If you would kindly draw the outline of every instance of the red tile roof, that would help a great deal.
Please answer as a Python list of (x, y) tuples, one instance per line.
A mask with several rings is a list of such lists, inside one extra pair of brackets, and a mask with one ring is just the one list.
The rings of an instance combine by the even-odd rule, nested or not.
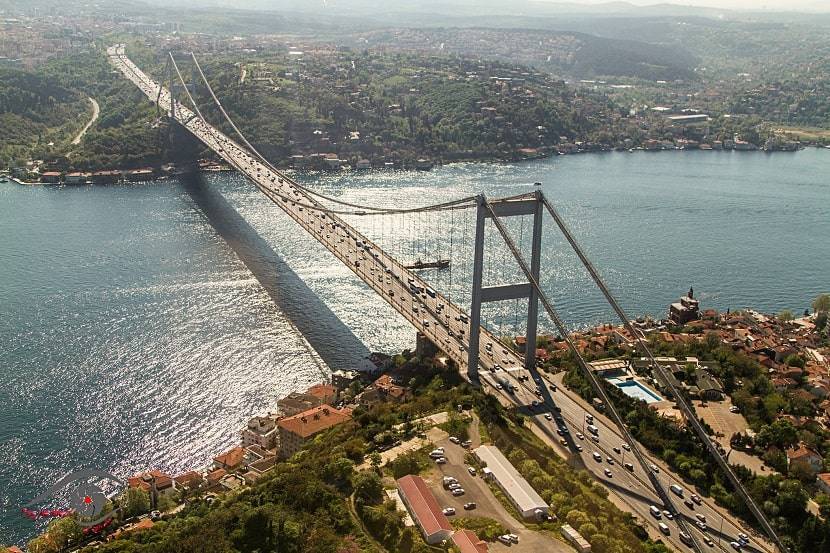
[(318, 398), (323, 403), (333, 403), (337, 394), (337, 388), (329, 384), (318, 384), (310, 387), (307, 391), (308, 394)]
[(215, 463), (231, 469), (233, 469), (241, 465), (244, 457), (244, 448), (237, 446), (230, 450), (225, 452), (214, 458)]
[(407, 475), (397, 480), (397, 484), (400, 491), (404, 496), (414, 516), (426, 535), (433, 535), (441, 531), (451, 531), (452, 527), (423, 479), (414, 475)]
[(479, 539), (477, 535), (471, 530), (464, 529), (458, 531), (453, 534), (452, 539), (455, 544), (461, 553), (487, 553), (488, 550), (488, 546), (486, 542)]
[(338, 410), (327, 404), (325, 404), (291, 416), (280, 419), (277, 424), (283, 430), (288, 431), (303, 438), (307, 438), (351, 419), (351, 413), (344, 410)]

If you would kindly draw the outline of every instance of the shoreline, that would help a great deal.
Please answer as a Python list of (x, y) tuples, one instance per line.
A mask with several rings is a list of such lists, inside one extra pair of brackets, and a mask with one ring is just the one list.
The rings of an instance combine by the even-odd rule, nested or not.
[[(349, 172), (417, 171), (427, 172), (437, 167), (465, 163), (496, 164), (518, 164), (564, 156), (612, 153), (630, 153), (645, 152), (649, 153), (672, 152), (728, 152), (773, 154), (780, 153), (795, 153), (806, 149), (830, 150), (830, 145), (808, 144), (792, 150), (782, 150), (720, 148), (687, 148), (683, 147), (650, 149), (642, 146), (625, 149), (620, 148), (580, 149), (568, 152), (561, 151), (541, 153), (516, 159), (486, 157), (457, 159), (449, 161), (440, 160), (430, 161), (429, 167), (421, 167), (390, 163), (385, 166), (355, 167), (347, 164), (332, 168), (310, 168), (290, 166), (276, 166), (282, 171), (292, 171), (302, 174)], [(41, 173), (50, 180), (25, 180), (8, 172), (0, 172), (0, 183), (11, 182), (26, 186), (41, 185), (66, 186), (104, 185), (137, 183), (164, 180), (176, 177), (180, 173), (173, 164), (166, 164), (160, 168), (128, 169), (111, 169), (92, 172), (49, 172)], [(200, 173), (235, 172), (234, 168), (215, 161), (210, 161), (199, 168)]]

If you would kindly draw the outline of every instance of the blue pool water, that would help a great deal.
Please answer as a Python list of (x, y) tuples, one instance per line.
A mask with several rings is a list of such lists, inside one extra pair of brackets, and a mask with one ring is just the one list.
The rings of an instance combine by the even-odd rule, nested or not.
[(633, 380), (629, 381), (625, 381), (618, 379), (609, 379), (609, 381), (619, 388), (625, 394), (632, 398), (644, 401), (647, 403), (654, 403), (664, 400), (658, 394), (649, 388), (642, 384)]

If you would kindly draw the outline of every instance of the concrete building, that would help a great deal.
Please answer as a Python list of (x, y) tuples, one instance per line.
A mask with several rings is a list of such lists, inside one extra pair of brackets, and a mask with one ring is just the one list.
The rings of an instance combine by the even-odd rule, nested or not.
[(294, 455), (310, 439), (322, 432), (351, 419), (351, 411), (347, 409), (338, 410), (326, 404), (322, 405), (289, 417), (282, 418), (276, 423), (279, 429), (280, 457), (288, 458)]
[(453, 533), (453, 529), (426, 483), (417, 475), (407, 475), (397, 480), (397, 488), (401, 499), (421, 532), (423, 537), (427, 544), (436, 545), (450, 538)]
[(540, 519), (546, 516), (550, 510), (548, 505), (521, 475), (496, 446), (483, 445), (473, 451), (476, 458), (485, 466), (484, 473), (486, 478), (492, 478), (523, 517), (527, 519)]
[(669, 310), (669, 319), (674, 323), (678, 325), (683, 325), (689, 322), (700, 319), (699, 306), (699, 301), (694, 299), (692, 287), (687, 296), (681, 297), (679, 302), (671, 303)]
[(284, 416), (292, 416), (307, 410), (320, 406), (324, 403), (317, 397), (307, 393), (293, 392), (288, 395), (278, 400), (277, 404), (280, 414)]
[(358, 381), (360, 377), (360, 372), (353, 370), (338, 370), (331, 373), (331, 384), (341, 391), (350, 387), (352, 383)]
[(277, 417), (273, 415), (263, 417), (257, 416), (249, 420), (246, 428), (241, 430), (242, 447), (257, 445), (265, 449), (275, 449), (279, 443), (279, 432), (277, 426)]
[(620, 376), (626, 373), (627, 367), (627, 362), (623, 359), (606, 359), (594, 361), (589, 363), (592, 371), (601, 377), (607, 377)]

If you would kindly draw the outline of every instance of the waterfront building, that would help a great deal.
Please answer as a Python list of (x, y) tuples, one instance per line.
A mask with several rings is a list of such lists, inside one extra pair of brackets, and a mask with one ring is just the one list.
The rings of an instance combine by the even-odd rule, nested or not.
[(243, 464), (245, 456), (245, 452), (244, 448), (240, 446), (236, 446), (214, 458), (214, 468), (219, 469), (224, 469), (229, 472), (239, 469)]
[(483, 472), (486, 478), (491, 479), (496, 483), (523, 518), (540, 520), (548, 514), (549, 506), (530, 485), (496, 446), (482, 445), (473, 451), (474, 456), (486, 467)]
[(353, 370), (338, 370), (331, 373), (331, 382), (334, 387), (341, 391), (350, 387), (352, 383), (358, 381), (360, 377), (360, 372)]
[(694, 298), (693, 288), (690, 288), (688, 295), (681, 297), (679, 302), (671, 303), (669, 310), (669, 318), (675, 325), (684, 325), (689, 322), (700, 319), (699, 306), (699, 301)]
[(256, 416), (249, 420), (247, 426), (241, 430), (242, 447), (246, 447), (256, 445), (266, 449), (275, 449), (278, 445), (279, 432), (277, 426), (277, 416), (269, 414), (267, 417)]
[(407, 475), (397, 480), (397, 488), (400, 497), (410, 515), (417, 525), (426, 543), (430, 545), (436, 545), (450, 538), (453, 532), (452, 527), (438, 504), (436, 499), (423, 479), (415, 475)]
[(292, 416), (315, 407), (318, 407), (324, 403), (317, 397), (307, 393), (293, 392), (277, 401), (279, 413), (284, 416)]
[(299, 451), (306, 442), (318, 434), (351, 419), (351, 410), (347, 409), (338, 410), (327, 404), (322, 405), (289, 417), (282, 418), (277, 423), (279, 429), (280, 457), (289, 458)]
[(50, 171), (48, 172), (44, 172), (40, 174), (40, 183), (56, 184), (61, 181), (62, 173), (54, 171)]

